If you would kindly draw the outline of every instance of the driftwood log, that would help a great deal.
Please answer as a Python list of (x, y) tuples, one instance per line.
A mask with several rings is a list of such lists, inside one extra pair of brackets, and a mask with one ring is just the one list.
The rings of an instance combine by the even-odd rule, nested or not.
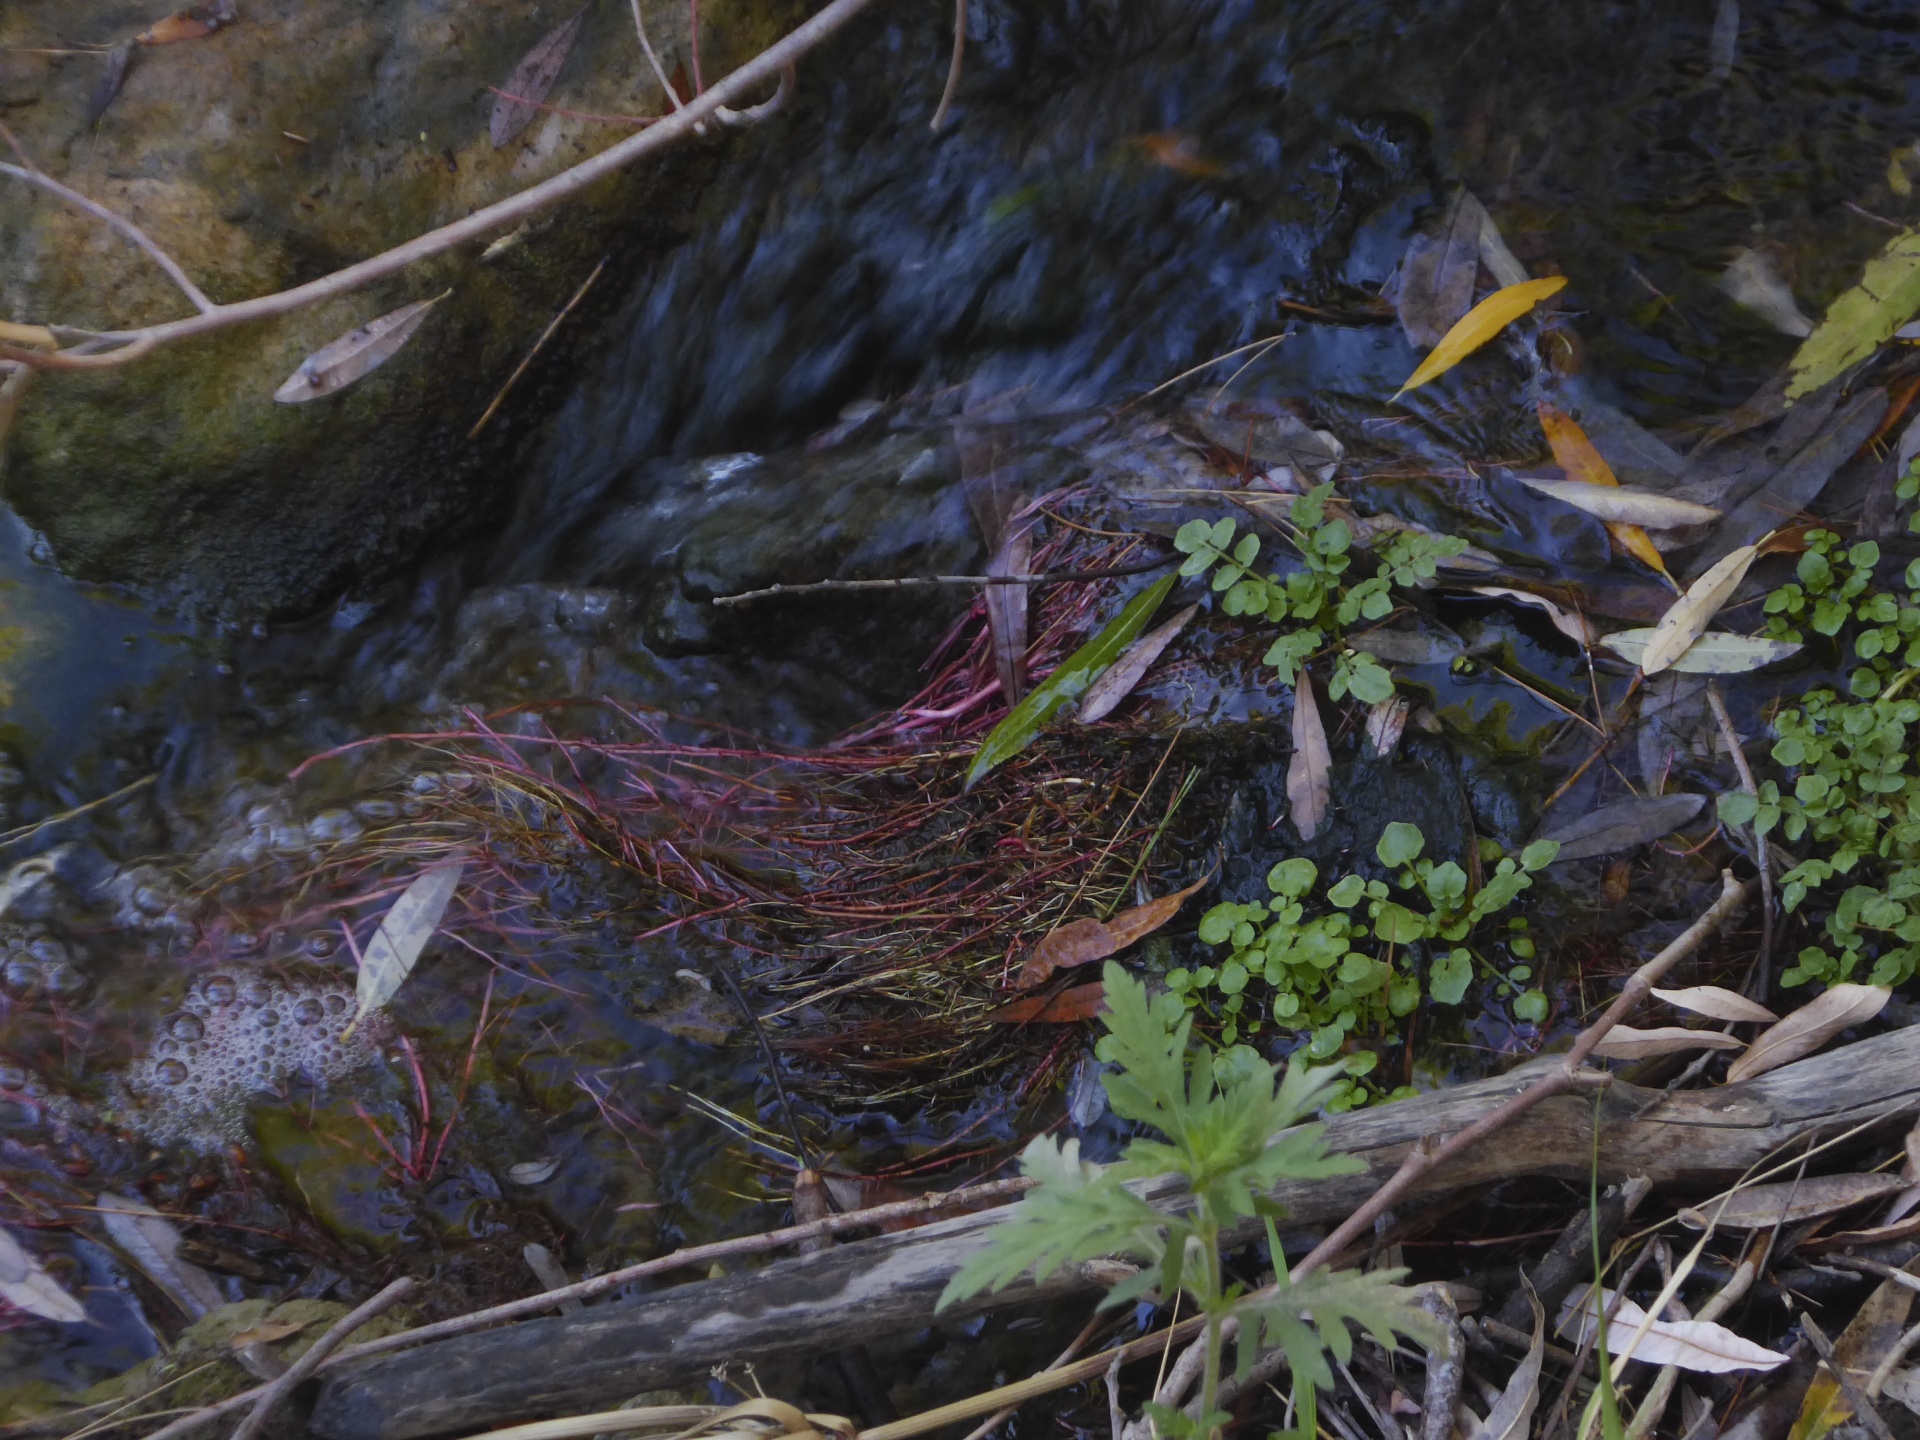
[[(633, 1302), (518, 1323), (339, 1366), (325, 1378), (309, 1427), (325, 1440), (391, 1440), (484, 1429), (524, 1419), (608, 1408), (637, 1393), (702, 1376), (717, 1363), (794, 1357), (921, 1330), (933, 1322), (935, 1301), (959, 1264), (981, 1247), (1004, 1211), (988, 1211), (787, 1259), (741, 1274), (674, 1287)], [(1903, 1126), (1920, 1108), (1920, 1027), (1872, 1038), (1735, 1086), (1670, 1093), (1615, 1082), (1602, 1091), (1600, 1167), (1606, 1182), (1641, 1174), (1664, 1186), (1717, 1187), (1772, 1156), (1782, 1158), (1871, 1121), (1877, 1130)], [(1490, 1112), (1537, 1076), (1546, 1059), (1498, 1077), (1329, 1120), (1331, 1146), (1363, 1159), (1365, 1172), (1332, 1180), (1284, 1184), (1274, 1193), (1296, 1225), (1325, 1223), (1348, 1214), (1394, 1171), (1413, 1143), (1455, 1132)], [(1593, 1099), (1574, 1093), (1548, 1099), (1482, 1146), (1423, 1178), (1423, 1196), (1528, 1174), (1586, 1178), (1593, 1153)], [(952, 1307), (948, 1319), (1099, 1288), (1089, 1275), (1065, 1273)], [(1147, 1193), (1157, 1202), (1178, 1203), (1177, 1188), (1166, 1182)]]

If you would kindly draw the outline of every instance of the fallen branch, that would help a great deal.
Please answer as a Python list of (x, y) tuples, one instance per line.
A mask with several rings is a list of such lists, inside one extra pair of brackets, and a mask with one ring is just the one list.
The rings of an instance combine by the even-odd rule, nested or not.
[[(991, 1211), (779, 1261), (751, 1271), (667, 1289), (631, 1304), (536, 1320), (327, 1369), (311, 1428), (326, 1440), (396, 1440), (610, 1406), (638, 1391), (696, 1379), (719, 1361), (771, 1361), (911, 1335), (935, 1323), (934, 1304), (953, 1272), (988, 1242), (1005, 1211)], [(1631, 1175), (1694, 1185), (1738, 1178), (1760, 1159), (1860, 1127), (1859, 1142), (1920, 1110), (1920, 1028), (1886, 1034), (1733, 1086), (1672, 1094), (1615, 1082), (1600, 1097), (1603, 1177), (1616, 1184)], [(1329, 1223), (1363, 1203), (1425, 1137), (1464, 1131), (1560, 1068), (1562, 1057), (1551, 1057), (1504, 1076), (1329, 1119), (1328, 1141), (1366, 1166), (1356, 1175), (1280, 1185), (1272, 1194), (1296, 1226)], [(1529, 1174), (1586, 1179), (1592, 1162), (1594, 1106), (1588, 1096), (1562, 1093), (1534, 1103), (1510, 1124), (1498, 1144), (1481, 1144), (1423, 1172), (1407, 1195), (1434, 1194)], [(955, 1305), (940, 1318), (957, 1322), (985, 1310), (1093, 1294), (1105, 1289), (1102, 1276), (1070, 1269)], [(1144, 1198), (1171, 1207), (1181, 1200), (1174, 1181), (1144, 1186)], [(1085, 1379), (1096, 1377), (1111, 1357), (1093, 1357)]]
[(386, 1311), (416, 1287), (412, 1279), (403, 1277), (393, 1281), (371, 1298), (340, 1319), (279, 1377), (266, 1386), (249, 1415), (234, 1431), (231, 1440), (257, 1440), (280, 1403), (311, 1376), (351, 1333)]
[(784, 595), (947, 586), (1038, 585), (1095, 580), (1148, 573), (1164, 567), (1180, 557), (1176, 555), (1120, 566), (1084, 570), (1006, 575), (943, 575), (857, 580), (826, 580), (796, 584), (780, 584), (713, 598), (710, 603), (716, 606), (730, 607)]
[[(368, 259), (291, 289), (228, 304), (210, 304), (194, 316), (126, 330), (85, 332), (89, 345), (51, 352), (0, 341), (0, 357), (44, 369), (97, 370), (125, 365), (161, 346), (244, 323), (284, 315), (353, 290), (424, 260), (521, 222), (643, 158), (698, 133), (731, 105), (744, 105), (769, 82), (782, 82), (789, 68), (837, 32), (876, 0), (830, 0), (826, 7), (730, 75), (649, 128), (528, 189)], [(46, 178), (6, 164), (0, 172), (40, 185)], [(90, 352), (92, 344), (114, 345), (120, 348)], [(175, 282), (191, 287), (181, 272)], [(115, 228), (132, 228), (122, 220)]]
[(195, 285), (176, 261), (138, 227), (109, 208), (37, 170), (0, 162), (0, 173), (44, 189), (105, 223), (136, 245), (158, 265), (202, 314), (212, 313), (220, 308)]

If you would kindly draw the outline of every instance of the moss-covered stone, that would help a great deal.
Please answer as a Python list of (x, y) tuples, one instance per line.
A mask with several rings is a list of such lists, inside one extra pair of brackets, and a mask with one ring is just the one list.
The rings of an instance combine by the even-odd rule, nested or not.
[[(520, 426), (497, 423), (474, 442), (466, 434), (539, 332), (602, 256), (614, 257), (595, 299), (611, 302), (636, 261), (680, 235), (726, 148), (709, 141), (618, 176), (537, 221), (492, 262), (478, 243), (311, 310), (182, 343), (115, 372), (47, 376), (17, 419), (5, 492), (70, 572), (228, 611), (300, 611), (493, 513)], [(518, 191), (625, 137), (629, 127), (550, 112), (497, 152), (487, 136), (492, 93), (541, 35), (573, 12), (572, 0), (404, 0), (371, 8), (344, 0), (242, 0), (239, 22), (200, 40), (137, 50), (122, 90), (94, 127), (85, 118), (105, 57), (75, 52), (73, 41), (112, 43), (151, 25), (161, 6), (113, 0), (76, 12), (58, 0), (23, 0), (0, 9), (0, 112), (40, 167), (139, 223), (219, 303), (306, 282)], [(113, 329), (190, 313), (187, 302), (148, 258), (97, 220), (7, 178), (0, 210), (0, 317)], [(625, 5), (592, 7), (548, 101), (586, 114), (653, 114), (665, 101), (636, 45)], [(453, 291), (396, 359), (340, 394), (304, 405), (275, 405), (271, 393), (308, 353), (357, 324), (445, 288)], [(702, 7), (701, 55), (709, 75), (744, 60), (792, 20), (788, 0), (723, 0)], [(671, 69), (688, 54), (686, 6), (648, 0), (649, 30)]]

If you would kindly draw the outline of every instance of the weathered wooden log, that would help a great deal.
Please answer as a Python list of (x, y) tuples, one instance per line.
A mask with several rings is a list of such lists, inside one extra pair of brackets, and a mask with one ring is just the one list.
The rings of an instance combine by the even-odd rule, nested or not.
[[(481, 1429), (530, 1418), (606, 1408), (638, 1392), (698, 1377), (719, 1362), (787, 1358), (920, 1330), (934, 1319), (934, 1304), (955, 1268), (981, 1247), (1004, 1211), (989, 1211), (776, 1262), (758, 1270), (669, 1289), (634, 1302), (510, 1325), (342, 1366), (326, 1378), (309, 1426), (325, 1440), (391, 1440)], [(1660, 1185), (1717, 1186), (1776, 1153), (1783, 1156), (1867, 1122), (1901, 1125), (1920, 1108), (1920, 1027), (1883, 1035), (1734, 1086), (1671, 1094), (1615, 1083), (1603, 1093), (1600, 1166), (1608, 1182), (1644, 1174)], [(1331, 1145), (1365, 1161), (1362, 1174), (1283, 1186), (1273, 1192), (1295, 1224), (1325, 1222), (1346, 1215), (1391, 1174), (1412, 1143), (1465, 1128), (1526, 1086), (1551, 1059), (1493, 1078), (1330, 1120)], [(1429, 1194), (1528, 1174), (1584, 1178), (1591, 1167), (1594, 1103), (1588, 1095), (1561, 1095), (1538, 1105), (1486, 1145), (1425, 1177), (1419, 1193)], [(1089, 1276), (1066, 1273), (952, 1307), (948, 1319), (1098, 1288)], [(1148, 1194), (1157, 1203), (1178, 1203), (1177, 1186), (1163, 1181)]]

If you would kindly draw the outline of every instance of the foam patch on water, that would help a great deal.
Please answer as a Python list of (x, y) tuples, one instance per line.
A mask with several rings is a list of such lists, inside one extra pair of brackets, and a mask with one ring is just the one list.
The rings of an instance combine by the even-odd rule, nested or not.
[(129, 1122), (153, 1139), (213, 1149), (244, 1141), (246, 1105), (254, 1095), (278, 1090), (297, 1078), (322, 1087), (339, 1081), (377, 1058), (385, 1025), (365, 1023), (350, 1036), (344, 1035), (354, 1010), (353, 986), (337, 982), (291, 981), (235, 967), (196, 980), (178, 1008), (162, 1019), (149, 1052), (128, 1069), (124, 1079), (132, 1106)]

